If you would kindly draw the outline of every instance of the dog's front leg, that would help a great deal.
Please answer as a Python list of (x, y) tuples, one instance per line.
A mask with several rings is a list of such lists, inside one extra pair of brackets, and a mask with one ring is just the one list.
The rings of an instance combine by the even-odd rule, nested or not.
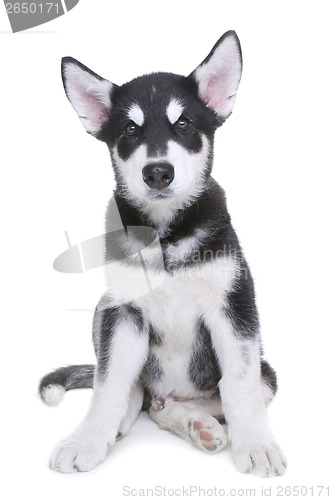
[(86, 417), (76, 431), (66, 439), (58, 444), (51, 457), (50, 467), (57, 471), (67, 473), (79, 471), (89, 471), (104, 460), (109, 449), (115, 442), (119, 429), (127, 411), (131, 392), (137, 380), (148, 353), (148, 333), (142, 321), (128, 311), (124, 310), (125, 306), (119, 309), (114, 308), (99, 312), (100, 320), (95, 322), (94, 336), (96, 342), (96, 327), (98, 336), (97, 361), (94, 384), (94, 390), (90, 409)]
[(270, 428), (262, 390), (262, 385), (260, 365), (260, 343), (258, 335), (241, 337), (232, 325), (230, 321), (223, 313), (219, 312), (217, 316), (211, 315), (207, 320), (210, 324), (213, 345), (221, 365), (223, 375), (219, 385), (223, 410), (228, 426), (228, 436), (231, 441), (234, 461), (239, 471), (247, 473), (251, 472), (262, 477), (280, 475), (284, 473), (286, 468), (286, 461), (282, 452), (276, 442)]

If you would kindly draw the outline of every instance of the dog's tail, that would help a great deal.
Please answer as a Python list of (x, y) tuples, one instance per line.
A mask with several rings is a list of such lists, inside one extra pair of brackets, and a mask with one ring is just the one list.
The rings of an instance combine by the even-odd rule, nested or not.
[(62, 400), (66, 392), (73, 389), (84, 388), (93, 388), (95, 365), (71, 365), (73, 366), (62, 367), (44, 376), (40, 382), (39, 387), (39, 393), (44, 403), (50, 406), (57, 406)]

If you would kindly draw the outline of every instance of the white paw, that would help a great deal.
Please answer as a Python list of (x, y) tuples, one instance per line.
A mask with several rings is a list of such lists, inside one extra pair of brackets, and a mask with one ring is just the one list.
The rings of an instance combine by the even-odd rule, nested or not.
[(87, 430), (84, 432), (76, 432), (71, 436), (57, 445), (50, 458), (50, 468), (56, 471), (64, 473), (85, 472), (93, 469), (105, 459), (109, 449), (116, 439), (109, 440), (96, 432), (90, 432)]
[(214, 417), (205, 414), (201, 417), (193, 418), (189, 421), (189, 431), (192, 442), (199, 448), (204, 451), (211, 453), (219, 451), (226, 446), (228, 439), (226, 434), (223, 428)]
[(266, 443), (247, 443), (242, 446), (233, 446), (233, 456), (236, 467), (240, 472), (247, 473), (252, 473), (261, 477), (270, 477), (283, 475), (286, 471), (287, 463), (283, 453), (277, 444), (273, 440)]

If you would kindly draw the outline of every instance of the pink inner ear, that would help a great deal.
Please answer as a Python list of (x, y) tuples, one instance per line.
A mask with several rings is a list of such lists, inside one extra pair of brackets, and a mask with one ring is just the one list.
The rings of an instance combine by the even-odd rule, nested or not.
[(95, 96), (89, 93), (86, 93), (83, 100), (84, 102), (84, 110), (86, 113), (86, 118), (88, 118), (92, 124), (97, 125), (101, 125), (107, 118), (109, 110), (108, 106), (103, 103)]
[(225, 39), (221, 45), (217, 48), (209, 60), (198, 67), (196, 71), (196, 78), (199, 85), (199, 93), (201, 98), (205, 101), (208, 106), (214, 110), (217, 114), (226, 119), (232, 111), (241, 74), (241, 61), (238, 49), (234, 42), (234, 39), (229, 37)]
[(208, 106), (212, 108), (217, 111), (222, 107), (224, 102), (226, 98), (224, 90), (220, 80), (218, 76), (211, 78), (205, 90), (203, 97)]

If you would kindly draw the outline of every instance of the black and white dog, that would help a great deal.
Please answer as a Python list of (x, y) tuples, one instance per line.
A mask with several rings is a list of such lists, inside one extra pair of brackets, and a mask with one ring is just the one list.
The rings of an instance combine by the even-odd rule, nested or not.
[[(106, 143), (109, 148), (115, 173), (116, 189), (107, 211), (105, 245), (107, 290), (96, 309), (93, 325), (93, 338), (98, 365), (83, 365), (61, 368), (43, 378), (40, 384), (40, 394), (47, 404), (56, 404), (67, 390), (82, 387), (93, 387), (92, 403), (88, 414), (75, 432), (57, 446), (51, 458), (51, 468), (61, 472), (88, 471), (101, 462), (119, 437), (128, 434), (140, 411), (149, 408), (150, 417), (162, 428), (170, 430), (207, 452), (219, 452), (230, 439), (236, 467), (242, 472), (252, 472), (261, 476), (281, 475), (285, 472), (286, 461), (271, 432), (266, 409), (277, 389), (275, 372), (262, 358), (259, 324), (252, 279), (228, 214), (224, 192), (211, 176), (214, 133), (231, 114), (242, 70), (242, 59), (239, 41), (235, 32), (229, 31), (223, 35), (203, 62), (187, 77), (166, 73), (156, 73), (139, 77), (121, 86), (110, 83), (74, 59), (63, 58), (62, 73), (65, 91), (87, 132)], [(227, 422), (228, 438), (221, 422)]]

